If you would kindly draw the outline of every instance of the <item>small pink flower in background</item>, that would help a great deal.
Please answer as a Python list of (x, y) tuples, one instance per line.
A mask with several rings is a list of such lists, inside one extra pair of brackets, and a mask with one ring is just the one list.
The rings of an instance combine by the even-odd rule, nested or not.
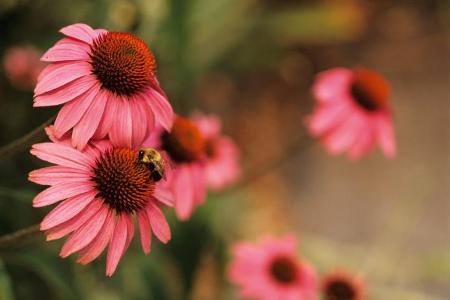
[(27, 90), (31, 90), (35, 86), (39, 74), (45, 66), (45, 63), (40, 61), (40, 57), (41, 53), (35, 48), (30, 46), (24, 47), (11, 47), (5, 54), (3, 60), (3, 66), (6, 74), (12, 85), (20, 89)]
[(66, 136), (60, 141), (55, 137), (54, 129), (50, 127), (46, 130), (53, 142), (32, 145), (31, 153), (39, 158), (56, 165), (32, 171), (29, 175), (29, 180), (38, 184), (51, 186), (33, 198), (33, 207), (42, 207), (61, 202), (41, 221), (40, 228), (46, 233), (48, 241), (69, 236), (59, 254), (64, 258), (78, 251), (78, 262), (85, 265), (97, 258), (109, 244), (106, 259), (106, 276), (112, 276), (121, 258), (130, 244), (134, 234), (134, 215), (137, 215), (142, 248), (147, 255), (150, 251), (152, 232), (162, 243), (167, 243), (171, 237), (170, 229), (159, 205), (173, 206), (172, 194), (159, 183), (151, 181), (149, 169), (138, 161), (137, 151), (129, 148), (113, 147), (108, 139), (90, 142), (83, 151), (75, 150)]
[(371, 151), (377, 143), (387, 157), (392, 158), (396, 155), (396, 146), (391, 111), (389, 103), (389, 86), (386, 80), (379, 74), (371, 70), (359, 68), (353, 70), (341, 68), (336, 68), (320, 73), (317, 77), (312, 90), (317, 103), (314, 113), (308, 119), (309, 130), (312, 135), (319, 138), (330, 154), (340, 154), (346, 152), (351, 159), (357, 159)]
[(233, 259), (228, 268), (228, 279), (239, 286), (242, 297), (246, 299), (267, 300), (310, 300), (317, 299), (317, 290), (318, 286), (316, 274), (312, 266), (297, 256), (296, 251), (297, 242), (294, 236), (288, 236), (278, 239), (271, 237), (267, 237), (258, 244), (253, 244), (246, 242), (240, 242), (235, 244), (232, 249)]
[(205, 149), (206, 141), (204, 135), (194, 121), (188, 118), (177, 116), (174, 121), (171, 131), (169, 132), (159, 128), (144, 142), (144, 147), (149, 146), (161, 150), (165, 155), (169, 165), (166, 171), (166, 181), (163, 183), (170, 188), (175, 198), (175, 211), (179, 219), (184, 220), (189, 219), (196, 207), (204, 202), (206, 194), (206, 188), (205, 166), (206, 162)]
[(323, 277), (321, 285), (321, 289), (323, 294), (324, 300), (366, 300), (366, 291), (365, 284), (363, 280), (360, 276), (356, 276), (352, 274), (342, 270), (337, 270), (328, 274)]
[(205, 138), (206, 167), (206, 179), (208, 187), (214, 190), (220, 190), (233, 183), (238, 179), (241, 174), (241, 169), (239, 163), (239, 149), (233, 140), (227, 136), (223, 136), (221, 132), (222, 126), (220, 119), (214, 115), (204, 115), (200, 113), (196, 113), (193, 118)]
[(109, 32), (103, 29), (94, 29), (84, 24), (73, 24), (60, 30), (66, 37), (60, 40), (42, 56), (42, 60), (51, 63), (40, 75), (34, 93), (34, 106), (38, 107), (64, 104), (55, 121), (54, 128), (55, 134), (59, 139), (72, 128), (72, 146), (82, 150), (91, 138), (100, 139), (108, 135), (114, 145), (132, 148), (139, 147), (156, 124), (170, 130), (173, 120), (173, 110), (156, 78), (156, 61), (151, 51), (142, 40), (129, 33)]

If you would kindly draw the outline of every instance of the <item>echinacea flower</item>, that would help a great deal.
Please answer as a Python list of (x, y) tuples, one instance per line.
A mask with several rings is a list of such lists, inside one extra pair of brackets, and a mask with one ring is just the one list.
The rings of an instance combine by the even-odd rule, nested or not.
[(187, 220), (192, 214), (195, 208), (204, 202), (206, 191), (205, 164), (205, 148), (206, 142), (205, 137), (195, 122), (188, 118), (177, 116), (176, 115), (171, 131), (166, 131), (161, 128), (157, 128), (144, 143), (144, 147), (148, 146), (159, 149), (165, 154), (169, 165), (166, 172), (166, 180), (164, 183), (169, 187), (173, 194), (175, 199), (175, 211), (179, 220)]
[(7, 77), (13, 86), (25, 90), (31, 90), (35, 85), (39, 74), (45, 66), (45, 64), (39, 60), (41, 53), (35, 48), (31, 46), (26, 46), (24, 47), (13, 47), (7, 50), (3, 58), (3, 66)]
[(310, 300), (317, 299), (317, 280), (315, 272), (312, 266), (304, 260), (299, 258), (296, 253), (296, 239), (292, 236), (286, 236), (279, 239), (271, 237), (266, 238), (259, 244), (253, 244), (246, 242), (240, 242), (235, 244), (232, 249), (233, 259), (228, 268), (228, 279), (240, 287), (240, 292), (243, 298), (247, 298), (259, 300)]
[(363, 280), (360, 276), (356, 276), (345, 271), (341, 270), (336, 270), (324, 276), (322, 280), (321, 287), (322, 292), (325, 300), (366, 300), (366, 294), (365, 285)]
[(107, 246), (106, 265), (106, 276), (112, 276), (121, 258), (129, 246), (134, 234), (134, 215), (137, 215), (142, 248), (146, 255), (150, 252), (152, 231), (162, 243), (167, 243), (171, 236), (169, 227), (160, 208), (161, 204), (173, 206), (173, 199), (170, 192), (162, 187), (159, 181), (155, 183), (151, 178), (149, 169), (138, 160), (138, 151), (130, 148), (112, 146), (109, 140), (100, 140), (92, 141), (81, 151), (73, 148), (65, 135), (60, 142), (55, 136), (52, 128), (46, 129), (53, 142), (42, 143), (33, 145), (31, 153), (39, 158), (56, 165), (32, 171), (29, 175), (29, 180), (38, 184), (50, 186), (33, 199), (33, 207), (42, 207), (60, 202), (41, 222), (40, 229), (45, 232), (48, 241), (69, 236), (62, 248), (60, 254), (64, 258), (78, 251), (78, 262), (85, 265), (97, 258)]
[(155, 76), (156, 68), (155, 56), (143, 41), (130, 33), (110, 32), (103, 29), (94, 29), (84, 24), (73, 24), (60, 30), (66, 37), (60, 40), (42, 56), (41, 60), (52, 63), (40, 74), (34, 93), (34, 107), (40, 107), (64, 104), (55, 121), (54, 128), (55, 134), (59, 139), (72, 128), (72, 145), (78, 149), (83, 149), (91, 138), (100, 139), (108, 135), (114, 145), (132, 148), (139, 147), (156, 123), (169, 130), (173, 120), (173, 110)]
[(330, 154), (340, 154), (346, 152), (351, 159), (357, 159), (371, 151), (376, 143), (388, 158), (393, 158), (396, 153), (396, 146), (389, 99), (390, 90), (387, 81), (377, 72), (363, 68), (357, 68), (352, 70), (343, 68), (336, 68), (320, 73), (317, 77), (312, 90), (317, 103), (314, 113), (310, 117), (308, 121), (309, 130), (312, 135), (319, 138)]
[(220, 119), (214, 115), (205, 115), (197, 112), (193, 117), (194, 122), (197, 124), (205, 139), (205, 146), (206, 162), (205, 169), (207, 186), (213, 190), (220, 190), (233, 183), (237, 180), (241, 173), (241, 169), (239, 163), (239, 149), (233, 140), (229, 137), (223, 136), (221, 132), (222, 126)]

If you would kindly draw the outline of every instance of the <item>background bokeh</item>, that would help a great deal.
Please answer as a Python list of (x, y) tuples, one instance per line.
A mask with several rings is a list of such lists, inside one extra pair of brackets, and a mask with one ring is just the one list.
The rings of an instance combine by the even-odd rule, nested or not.
[[(238, 0), (77, 0), (0, 0), (0, 58), (13, 46), (33, 46), (43, 52), (60, 38), (58, 29), (71, 23), (84, 22), (95, 28), (134, 32), (148, 43), (158, 59), (158, 77), (178, 113), (187, 114), (195, 110), (216, 113), (224, 120), (225, 131), (235, 139), (242, 150), (243, 178), (236, 186), (220, 193), (211, 193), (206, 204), (200, 208), (189, 222), (178, 222), (168, 210), (173, 237), (167, 247), (154, 242), (151, 255), (144, 256), (135, 240), (112, 279), (104, 277), (104, 257), (87, 266), (76, 265), (73, 258), (62, 260), (57, 255), (62, 241), (45, 243), (42, 235), (15, 249), (0, 252), (0, 299), (236, 299), (236, 292), (223, 275), (229, 256), (228, 247), (234, 240), (245, 239), (255, 240), (267, 233), (297, 232), (300, 242), (300, 254), (315, 264), (320, 273), (340, 266), (365, 275), (371, 300), (450, 299), (450, 93), (450, 3), (445, 0), (388, 1)], [(318, 71), (337, 66), (365, 66), (379, 71), (389, 79), (392, 89), (392, 101), (398, 144), (398, 158), (390, 161), (377, 152), (357, 162), (351, 162), (343, 157), (331, 157), (305, 133), (304, 120), (314, 104), (308, 89)], [(7, 233), (39, 222), (47, 210), (31, 208), (31, 199), (41, 188), (27, 182), (27, 172), (44, 164), (32, 159), (25, 147), (9, 157), (0, 157), (0, 233)], [(32, 109), (32, 88), (18, 87), (9, 80), (2, 65), (0, 75), (0, 146), (22, 136), (55, 114), (56, 108)], [(46, 139), (42, 135), (36, 141)]]

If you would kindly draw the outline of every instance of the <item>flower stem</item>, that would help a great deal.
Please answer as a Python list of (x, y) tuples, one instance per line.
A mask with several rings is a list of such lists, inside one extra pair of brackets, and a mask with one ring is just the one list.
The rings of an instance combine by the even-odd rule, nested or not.
[(13, 141), (8, 144), (1, 147), (0, 150), (0, 159), (2, 159), (26, 147), (29, 147), (30, 145), (37, 136), (42, 133), (42, 132), (45, 128), (46, 127), (52, 123), (55, 118), (55, 116), (53, 116), (36, 128), (22, 137)]
[(2, 236), (0, 236), (0, 250), (10, 249), (15, 247), (20, 246), (27, 242), (30, 239), (36, 236), (40, 231), (40, 229), (39, 224), (36, 224), (29, 227), (24, 228), (13, 232)]

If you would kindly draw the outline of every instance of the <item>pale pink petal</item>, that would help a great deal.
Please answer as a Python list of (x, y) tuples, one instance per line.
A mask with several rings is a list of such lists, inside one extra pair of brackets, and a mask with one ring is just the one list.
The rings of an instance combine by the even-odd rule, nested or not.
[(70, 102), (65, 104), (61, 109), (56, 118), (54, 125), (54, 129), (56, 137), (60, 138), (68, 131), (76, 125), (81, 119), (91, 104), (95, 99), (99, 92), (99, 88), (97, 84), (90, 88), (87, 92), (79, 96)]
[(63, 182), (74, 181), (79, 181), (83, 179), (89, 180), (89, 172), (67, 167), (59, 166), (51, 166), (35, 170), (29, 173), (29, 181), (39, 184), (44, 185), (56, 185)]
[[(93, 99), (90, 106), (86, 111), (78, 124), (74, 126), (72, 136), (72, 146), (78, 148), (76, 149), (82, 150), (93, 136), (99, 125), (100, 121), (105, 109), (106, 102), (101, 99)], [(95, 94), (96, 97), (99, 94)]]
[(60, 144), (52, 143), (41, 143), (39, 144), (34, 144), (32, 147), (31, 153), (41, 159), (55, 164), (67, 167), (89, 171), (91, 167), (91, 162), (87, 156), (80, 152), (68, 146)]
[(165, 96), (157, 91), (153, 89), (148, 89), (142, 97), (145, 102), (150, 106), (153, 112), (155, 117), (155, 121), (161, 125), (164, 129), (169, 130), (171, 129), (174, 119), (174, 113), (172, 107)]
[(351, 147), (348, 153), (349, 158), (352, 160), (356, 160), (360, 158), (364, 155), (370, 152), (373, 147), (375, 141), (375, 137), (373, 127), (373, 125), (369, 123), (371, 121), (368, 119), (365, 120), (364, 130), (360, 130), (360, 133)]
[(328, 70), (318, 74), (312, 89), (312, 93), (319, 102), (324, 103), (329, 103), (339, 101), (342, 99), (342, 96), (348, 94), (352, 76), (352, 71), (344, 68), (336, 68), (334, 69)]
[(351, 113), (353, 111), (352, 106), (344, 102), (328, 105), (320, 105), (316, 110), (309, 118), (307, 122), (310, 131), (313, 136), (320, 136), (326, 133), (336, 127), (345, 120)]
[(160, 202), (166, 205), (166, 206), (173, 207), (174, 205), (174, 200), (175, 202), (174, 196), (170, 190), (161, 186), (162, 185), (156, 185), (154, 190), (153, 193), (153, 197)]
[(113, 275), (121, 258), (124, 253), (124, 250), (126, 246), (127, 238), (127, 223), (126, 216), (122, 213), (119, 217), (114, 229), (114, 232), (110, 241), (106, 261), (106, 275), (109, 277)]
[(94, 215), (95, 215), (103, 205), (103, 201), (98, 200), (94, 200), (81, 212), (77, 215), (71, 219), (46, 231), (46, 236), (47, 234), (46, 240), (49, 241), (61, 238), (75, 230), (81, 226)]
[(79, 47), (76, 43), (71, 44), (69, 43), (61, 43), (54, 46), (47, 51), (41, 58), (42, 61), (51, 62), (70, 61), (79, 60), (88, 61), (90, 60), (90, 56), (88, 51), (86, 51), (86, 48)]
[(155, 117), (153, 112), (150, 106), (141, 99), (137, 98), (136, 99), (136, 105), (137, 103), (139, 109), (145, 114), (147, 129), (147, 137), (152, 133), (156, 131), (154, 131), (155, 127)]
[(94, 31), (96, 35), (96, 38), (98, 38), (98, 37), (108, 33), (108, 31), (104, 29), (95, 29)]
[(66, 103), (72, 100), (81, 95), (93, 87), (96, 83), (95, 79), (91, 76), (84, 76), (79, 78), (64, 86), (47, 93), (42, 94), (35, 97), (33, 105), (35, 107), (52, 106), (61, 104)]
[(34, 91), (36, 96), (54, 90), (81, 77), (91, 74), (91, 65), (86, 62), (79, 61), (75, 62), (54, 64), (60, 67), (55, 68), (43, 77), (38, 82)]
[(67, 36), (84, 42), (88, 44), (92, 44), (93, 41), (98, 35), (91, 27), (85, 24), (77, 23), (79, 24), (75, 24), (67, 26), (61, 29), (60, 32)]
[(142, 109), (138, 103), (139, 99), (135, 99), (131, 98), (133, 99), (128, 100), (129, 102), (131, 114), (133, 116), (132, 121), (132, 148), (136, 148), (141, 146), (143, 141), (146, 136), (148, 126), (147, 122), (146, 112)]
[(124, 249), (124, 253), (128, 248), (129, 247), (134, 235), (134, 221), (133, 216), (132, 214), (128, 214), (127, 216), (126, 214), (127, 228), (127, 238), (125, 247)]
[(192, 117), (199, 129), (203, 134), (204, 137), (208, 139), (212, 139), (217, 137), (220, 136), (221, 129), (222, 127), (221, 120), (215, 115), (205, 115), (199, 112), (195, 112)]
[(356, 112), (349, 115), (345, 121), (332, 131), (330, 132), (324, 137), (323, 142), (330, 153), (335, 154), (339, 154), (349, 149), (356, 140), (361, 130), (364, 130), (365, 123), (363, 114)]
[(72, 197), (61, 203), (56, 207), (52, 211), (46, 215), (40, 225), (40, 230), (47, 230), (58, 225), (63, 223), (69, 220), (75, 216), (83, 210), (95, 197), (97, 192), (95, 191), (91, 191), (89, 192)]
[(77, 262), (84, 265), (90, 263), (100, 255), (106, 247), (112, 236), (114, 230), (116, 217), (115, 218), (115, 213), (113, 210), (109, 210), (108, 214), (102, 228), (101, 229), (94, 240), (86, 247), (79, 251), (79, 256)]
[(85, 223), (81, 227), (74, 231), (65, 243), (62, 248), (60, 252), (60, 256), (64, 258), (80, 250), (89, 244), (97, 235), (102, 228), (108, 214), (109, 209), (109, 205), (103, 205), (98, 212), (94, 215)]
[(204, 202), (206, 197), (206, 182), (205, 177), (204, 166), (197, 163), (191, 165), (191, 175), (194, 192), (194, 200), (195, 206)]
[(64, 37), (55, 43), (54, 47), (59, 46), (64, 46), (68, 45), (72, 46), (76, 46), (81, 49), (85, 51), (86, 53), (90, 53), (91, 51), (91, 45), (86, 44), (86, 43), (73, 38), (68, 37)]
[(144, 210), (143, 210), (137, 213), (139, 228), (140, 236), (142, 249), (145, 254), (149, 254), (151, 250), (151, 234), (152, 236), (151, 228), (146, 211)]
[(171, 238), (171, 234), (169, 226), (162, 212), (158, 206), (152, 201), (150, 201), (146, 208), (146, 210), (151, 226), (153, 232), (158, 239), (163, 243), (167, 243)]
[(194, 189), (191, 176), (189, 167), (185, 165), (178, 165), (174, 173), (173, 180), (173, 189), (175, 200), (175, 210), (177, 215), (180, 220), (187, 220), (191, 216), (194, 206)]
[(116, 112), (115, 120), (112, 124), (109, 136), (113, 145), (116, 147), (125, 147), (132, 148), (132, 128), (133, 130), (132, 122), (132, 118), (130, 105), (127, 99), (116, 99), (116, 101), (119, 101), (118, 106)]
[(94, 135), (94, 138), (99, 139), (104, 138), (109, 132), (111, 128), (112, 124), (115, 120), (116, 114), (118, 107), (118, 101), (116, 101), (115, 96), (106, 91), (103, 88), (98, 96), (97, 100), (105, 102), (106, 106), (100, 122), (96, 132)]
[(380, 114), (375, 117), (375, 123), (378, 142), (381, 148), (385, 155), (389, 158), (394, 158), (396, 154), (396, 147), (394, 130), (390, 118), (387, 114)]
[(38, 194), (33, 200), (33, 207), (40, 207), (49, 205), (60, 201), (67, 198), (91, 191), (93, 189), (93, 185), (90, 181), (84, 180), (85, 181), (75, 182), (73, 181), (61, 183), (57, 185), (48, 188)]

